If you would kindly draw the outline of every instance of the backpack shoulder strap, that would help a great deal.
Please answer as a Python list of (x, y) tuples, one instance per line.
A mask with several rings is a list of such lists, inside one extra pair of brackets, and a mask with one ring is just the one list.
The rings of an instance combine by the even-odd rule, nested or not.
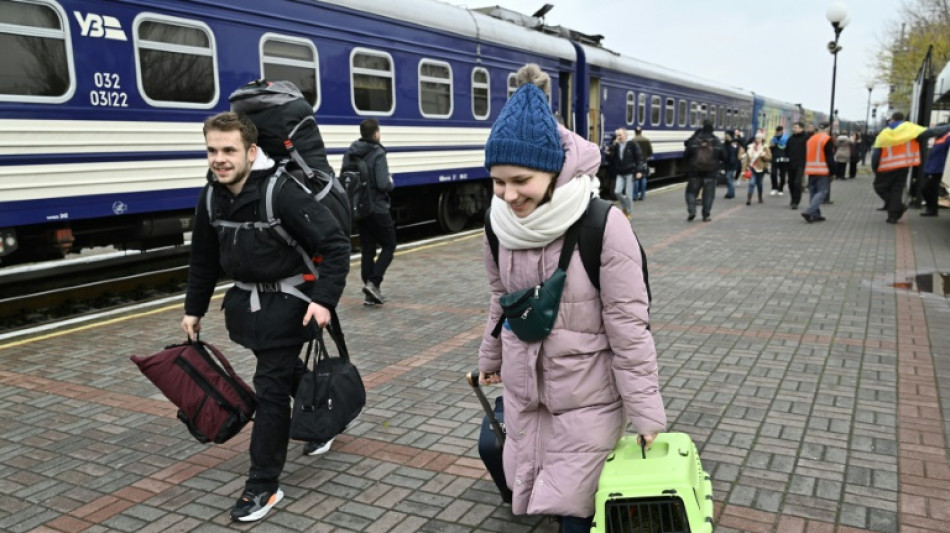
[(579, 250), (582, 262), (590, 280), (596, 289), (600, 291), (600, 277), (601, 255), (608, 214), (612, 204), (600, 198), (593, 198), (590, 203), (580, 230), (579, 245)]
[(492, 229), (490, 217), (490, 207), (485, 214), (485, 219), (484, 223), (486, 236), (489, 243), (489, 245), (496, 267), (499, 263), (499, 241), (497, 236)]
[(309, 192), (308, 188), (301, 183), (290, 173), (286, 172), (283, 165), (278, 168), (276, 172), (268, 178), (266, 188), (262, 200), (264, 204), (265, 222), (274, 233), (278, 235), (283, 242), (289, 246), (294, 248), (302, 258), (304, 263), (314, 276), (318, 276), (317, 269), (309, 255), (297, 241), (289, 233), (283, 226), (280, 219), (276, 215), (276, 203), (278, 195), (282, 187), (288, 180), (292, 180), (302, 188)]

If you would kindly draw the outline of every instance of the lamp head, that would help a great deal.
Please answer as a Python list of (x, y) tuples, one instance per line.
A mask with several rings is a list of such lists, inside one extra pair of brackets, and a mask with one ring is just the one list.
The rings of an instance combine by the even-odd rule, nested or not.
[(873, 80), (868, 80), (865, 85), (869, 92), (872, 91), (876, 84)]
[(847, 6), (842, 1), (835, 1), (830, 4), (826, 11), (826, 17), (831, 24), (836, 28), (843, 28), (849, 20)]

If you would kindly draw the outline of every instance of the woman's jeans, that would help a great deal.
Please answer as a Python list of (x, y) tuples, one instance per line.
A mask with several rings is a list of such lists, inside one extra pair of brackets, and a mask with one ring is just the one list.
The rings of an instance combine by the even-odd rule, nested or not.
[(591, 529), (594, 516), (584, 518), (569, 516), (562, 516), (560, 531), (562, 533), (589, 533)]
[(727, 183), (727, 190), (726, 197), (731, 198), (735, 196), (735, 178), (737, 173), (737, 169), (728, 169), (724, 171)]
[(763, 193), (764, 170), (760, 172), (753, 170), (752, 174), (753, 174), (749, 182), (748, 195), (751, 197), (757, 188), (759, 198), (761, 198)]
[(618, 175), (615, 186), (615, 194), (620, 201), (621, 207), (628, 214), (632, 208), (633, 186), (634, 174), (625, 174), (623, 175)]

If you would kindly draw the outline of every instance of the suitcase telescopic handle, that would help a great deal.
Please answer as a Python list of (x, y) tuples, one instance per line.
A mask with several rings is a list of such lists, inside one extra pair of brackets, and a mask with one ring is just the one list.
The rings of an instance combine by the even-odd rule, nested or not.
[(506, 438), (505, 432), (498, 420), (490, 403), (481, 388), (479, 381), (480, 371), (476, 370), (465, 375), (468, 382), (473, 389), (489, 421), (489, 424), (499, 443), (503, 446)]

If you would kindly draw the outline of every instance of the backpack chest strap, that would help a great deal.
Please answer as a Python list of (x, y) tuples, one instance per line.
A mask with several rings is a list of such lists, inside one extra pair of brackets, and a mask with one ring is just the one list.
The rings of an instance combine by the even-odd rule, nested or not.
[(281, 292), (298, 298), (306, 302), (311, 302), (311, 298), (295, 287), (309, 281), (314, 281), (313, 276), (302, 274), (286, 278), (273, 282), (264, 282), (252, 283), (236, 281), (233, 284), (238, 288), (250, 292), (250, 308), (251, 312), (256, 312), (261, 309), (260, 298), (260, 292)]

